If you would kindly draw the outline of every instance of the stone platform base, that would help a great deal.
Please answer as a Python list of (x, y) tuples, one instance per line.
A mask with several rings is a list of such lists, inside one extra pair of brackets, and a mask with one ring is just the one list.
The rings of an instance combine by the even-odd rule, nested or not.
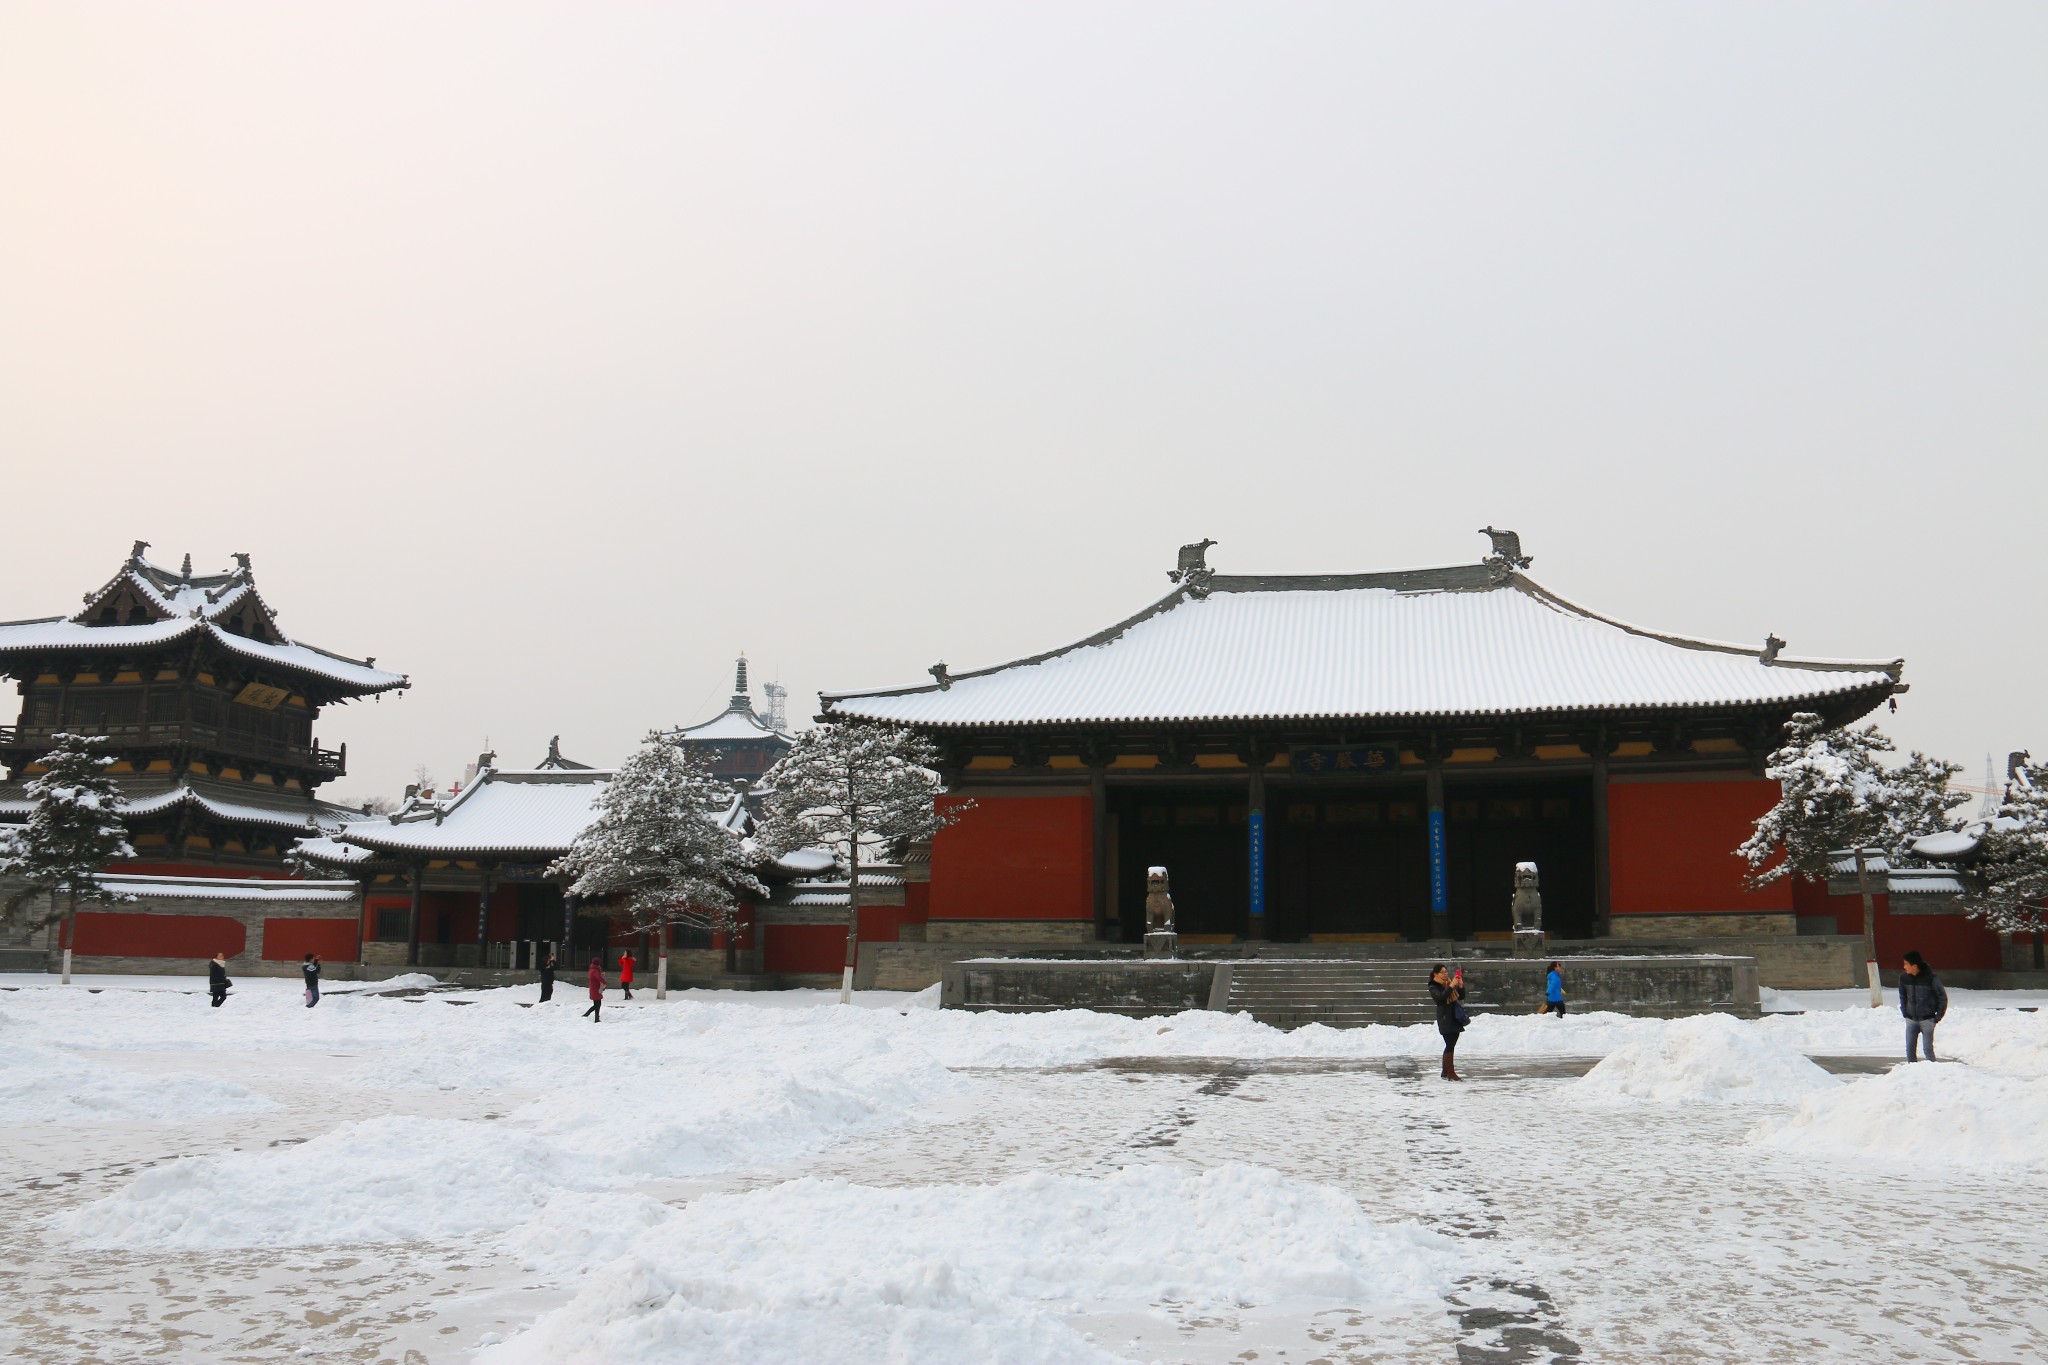
[[(944, 970), (941, 1007), (976, 1011), (1039, 1012), (1079, 1008), (1143, 1017), (1200, 1008), (1243, 1012), (1282, 1028), (1316, 1022), (1338, 1027), (1427, 1022), (1433, 1015), (1427, 988), (1427, 965), (1364, 959), (1238, 959), (1082, 961), (1078, 960), (987, 958), (949, 963)], [(1575, 957), (1563, 963), (1569, 1009), (1665, 1018), (1717, 1012), (1752, 1018), (1761, 1014), (1757, 964), (1748, 957), (1699, 954), (1677, 956)], [(1542, 1001), (1548, 961), (1494, 957), (1456, 958), (1466, 973), (1468, 1003), (1475, 1012), (1535, 1013)]]
[(1063, 1009), (1087, 1009), (1141, 1018), (1209, 1007), (1216, 971), (1214, 963), (1154, 959), (1107, 962), (1006, 959), (991, 959), (947, 964), (941, 996), (941, 1007), (988, 1012), (1045, 1012)]

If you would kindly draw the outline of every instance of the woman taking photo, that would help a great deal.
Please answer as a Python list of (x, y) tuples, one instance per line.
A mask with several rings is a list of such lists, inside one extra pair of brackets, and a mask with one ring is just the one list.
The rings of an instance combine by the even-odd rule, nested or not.
[(1453, 1081), (1463, 1080), (1456, 1072), (1454, 1054), (1458, 1039), (1470, 1016), (1461, 1002), (1465, 996), (1462, 968), (1452, 975), (1443, 964), (1438, 964), (1431, 973), (1429, 989), (1434, 1003), (1438, 1030), (1445, 1044), (1442, 1056), (1441, 1078)]

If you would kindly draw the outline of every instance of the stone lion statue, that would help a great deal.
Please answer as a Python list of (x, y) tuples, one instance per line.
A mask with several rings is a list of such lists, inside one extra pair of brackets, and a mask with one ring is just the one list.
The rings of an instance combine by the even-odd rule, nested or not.
[(1147, 874), (1147, 893), (1145, 901), (1146, 925), (1148, 932), (1171, 932), (1174, 925), (1174, 906), (1169, 890), (1169, 876), (1165, 867), (1150, 867)]

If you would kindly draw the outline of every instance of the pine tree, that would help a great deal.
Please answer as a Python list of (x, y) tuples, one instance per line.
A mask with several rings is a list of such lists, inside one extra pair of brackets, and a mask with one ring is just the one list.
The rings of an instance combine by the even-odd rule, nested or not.
[[(1966, 797), (1945, 786), (1958, 767), (1914, 753), (1901, 770), (1884, 768), (1880, 756), (1896, 751), (1894, 743), (1871, 724), (1858, 729), (1832, 728), (1816, 713), (1798, 713), (1787, 724), (1786, 743), (1770, 756), (1766, 775), (1781, 782), (1780, 801), (1756, 821), (1753, 835), (1736, 850), (1752, 867), (1751, 885), (1761, 887), (1795, 875), (1825, 882), (1831, 870), (1831, 853), (1847, 849), (1853, 858), (1862, 906), (1865, 963), (1876, 963), (1873, 887), (1868, 862), (1873, 848), (1891, 854), (1904, 849), (1916, 837), (1930, 832), (1929, 821), (1947, 822), (1947, 812)], [(1875, 969), (1870, 974), (1873, 1005), (1880, 1000)], [(1781, 852), (1781, 860), (1765, 868)]]
[[(99, 877), (110, 862), (135, 856), (118, 815), (121, 792), (105, 771), (115, 760), (96, 751), (104, 738), (58, 733), (56, 747), (41, 759), (42, 770), (25, 785), (25, 793), (35, 804), (27, 824), (8, 832), (0, 847), (0, 879), (22, 883), (4, 905), (8, 920), (37, 929), (61, 920), (60, 942), (66, 952), (65, 982), (79, 901), (118, 905), (134, 899), (106, 889)], [(47, 898), (39, 912), (26, 909), (37, 895)]]
[(942, 790), (936, 771), (938, 748), (908, 728), (852, 722), (805, 731), (762, 780), (767, 818), (759, 834), (765, 846), (777, 855), (808, 844), (826, 847), (843, 859), (848, 869), (848, 920), (841, 1003), (850, 1003), (857, 951), (862, 862), (898, 856), (909, 842), (930, 837), (971, 808), (971, 801), (941, 811), (934, 802)]
[(2041, 932), (2048, 929), (2048, 915), (2043, 908), (2048, 899), (2048, 765), (2022, 764), (2012, 772), (2005, 796), (1979, 842), (1977, 852), (1968, 865), (1970, 889), (1964, 900), (1967, 908), (1998, 932)]
[(627, 758), (597, 800), (597, 817), (548, 871), (575, 878), (566, 891), (578, 899), (616, 898), (614, 908), (626, 912), (636, 932), (657, 932), (661, 962), (658, 991), (665, 995), (669, 926), (680, 924), (733, 934), (740, 895), (766, 893), (754, 873), (755, 855), (738, 834), (720, 823), (733, 795), (692, 754), (671, 739), (656, 732)]

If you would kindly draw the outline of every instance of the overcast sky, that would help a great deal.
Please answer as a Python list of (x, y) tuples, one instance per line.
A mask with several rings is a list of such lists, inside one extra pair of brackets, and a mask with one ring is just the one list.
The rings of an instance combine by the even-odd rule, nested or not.
[(394, 793), (422, 761), (445, 779), (486, 744), (523, 766), (558, 732), (572, 757), (611, 763), (648, 727), (703, 719), (721, 707), (741, 648), (810, 716), (818, 690), (919, 682), (938, 658), (961, 670), (1069, 642), (1160, 596), (1178, 544), (1209, 535), (1224, 572), (1358, 570), (1477, 560), (1485, 524), (1518, 528), (1546, 586), (1602, 611), (1665, 630), (1757, 643), (1774, 630), (1799, 654), (1908, 659), (1896, 737), (1981, 769), (1986, 751), (2048, 750), (2044, 440), (2048, 399), (2048, 4), (1941, 3), (617, 5), (0, 5), (0, 619), (71, 612), (142, 537), (160, 562), (216, 569), (249, 550), (266, 598), (298, 638), (411, 673), (411, 695), (330, 712), (320, 738), (350, 743), (351, 774), (327, 794)]

